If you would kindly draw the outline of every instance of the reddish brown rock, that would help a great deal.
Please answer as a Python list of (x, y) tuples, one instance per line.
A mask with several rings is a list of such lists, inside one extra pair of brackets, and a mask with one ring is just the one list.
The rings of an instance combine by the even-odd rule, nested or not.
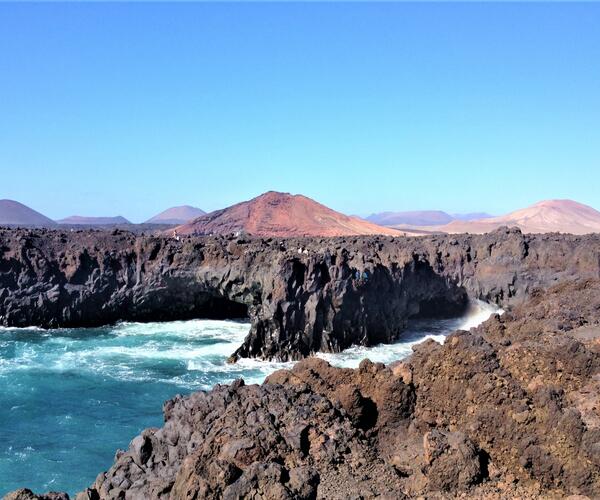
[(4, 496), (3, 500), (69, 500), (69, 496), (65, 493), (52, 492), (44, 494), (38, 495), (34, 493), (29, 489), (23, 488), (10, 493)]

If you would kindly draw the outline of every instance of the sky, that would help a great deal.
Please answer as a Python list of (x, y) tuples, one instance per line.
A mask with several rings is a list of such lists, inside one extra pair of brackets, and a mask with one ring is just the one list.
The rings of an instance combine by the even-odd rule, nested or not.
[(116, 3), (0, 4), (0, 197), (18, 200), (54, 219), (72, 215), (122, 215), (137, 223), (172, 205), (191, 204), (209, 212), (272, 190), (304, 194), (342, 212), (363, 215), (380, 211), (440, 209), (450, 212), (484, 211), (498, 215), (548, 198), (568, 198), (600, 207), (600, 3), (228, 3), (172, 4)]

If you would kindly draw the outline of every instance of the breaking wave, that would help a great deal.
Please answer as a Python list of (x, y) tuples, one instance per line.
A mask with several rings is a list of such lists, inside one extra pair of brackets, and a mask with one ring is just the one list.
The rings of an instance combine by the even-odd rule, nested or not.
[(436, 320), (410, 320), (408, 328), (397, 342), (390, 344), (381, 344), (370, 347), (355, 346), (336, 354), (324, 353), (318, 353), (317, 356), (326, 360), (335, 366), (356, 368), (363, 359), (367, 358), (375, 362), (388, 363), (405, 358), (412, 353), (412, 347), (419, 343), (430, 339), (440, 343), (444, 342), (446, 336), (456, 330), (468, 330), (479, 325), (486, 320), (493, 314), (497, 313), (501, 314), (503, 310), (482, 301), (474, 301), (470, 305), (465, 315), (459, 318)]

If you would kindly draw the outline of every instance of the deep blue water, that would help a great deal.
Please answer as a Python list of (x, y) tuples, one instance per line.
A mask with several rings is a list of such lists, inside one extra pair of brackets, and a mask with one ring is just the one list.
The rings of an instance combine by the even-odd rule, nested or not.
[[(126, 323), (110, 327), (90, 329), (65, 329), (49, 331), (37, 329), (0, 329), (0, 496), (16, 488), (26, 486), (38, 492), (51, 490), (66, 491), (73, 494), (93, 483), (98, 473), (110, 467), (117, 448), (125, 449), (131, 439), (146, 427), (162, 425), (162, 403), (176, 394), (184, 394), (242, 377), (249, 383), (260, 383), (271, 371), (291, 364), (244, 360), (234, 365), (226, 363), (227, 358), (242, 341), (250, 328), (246, 322), (195, 320), (169, 323)], [(405, 357), (413, 344), (427, 337), (442, 341), (445, 335), (455, 329), (473, 326), (488, 316), (492, 308), (478, 306), (468, 317), (458, 320), (414, 323), (403, 341), (393, 345), (349, 349), (343, 353), (321, 356), (336, 365), (355, 366), (365, 357), (385, 362)]]

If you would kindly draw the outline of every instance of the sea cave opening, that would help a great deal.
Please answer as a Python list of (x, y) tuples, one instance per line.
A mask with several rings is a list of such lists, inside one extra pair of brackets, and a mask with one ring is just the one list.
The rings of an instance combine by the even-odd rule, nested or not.
[(145, 322), (160, 322), (199, 319), (226, 320), (249, 320), (248, 306), (244, 302), (233, 300), (218, 291), (173, 285), (145, 296), (143, 302), (136, 304), (128, 315), (130, 320)]

